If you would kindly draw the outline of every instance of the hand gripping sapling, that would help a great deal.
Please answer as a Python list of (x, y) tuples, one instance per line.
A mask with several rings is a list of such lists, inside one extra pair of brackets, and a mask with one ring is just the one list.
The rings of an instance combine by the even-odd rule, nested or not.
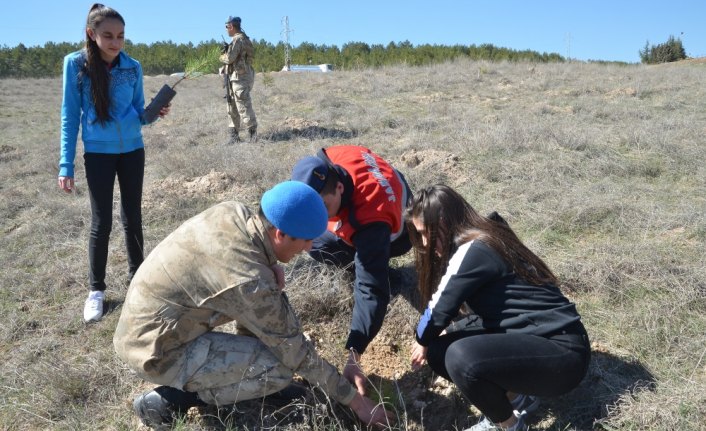
[(183, 75), (172, 85), (164, 84), (145, 109), (144, 115), (144, 119), (147, 124), (152, 123), (159, 115), (161, 109), (168, 105), (177, 94), (174, 89), (179, 83), (185, 79), (198, 77), (217, 67), (220, 47), (216, 47), (206, 52), (203, 57), (187, 62)]

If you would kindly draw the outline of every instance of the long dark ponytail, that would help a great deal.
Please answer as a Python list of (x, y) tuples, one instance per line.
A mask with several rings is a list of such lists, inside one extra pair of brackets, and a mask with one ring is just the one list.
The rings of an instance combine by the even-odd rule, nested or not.
[(95, 3), (90, 8), (86, 23), (86, 37), (85, 44), (86, 60), (83, 73), (87, 75), (90, 81), (91, 94), (98, 120), (103, 125), (111, 119), (110, 112), (110, 107), (109, 84), (110, 76), (100, 54), (100, 49), (95, 41), (89, 36), (88, 29), (92, 29), (95, 35), (101, 23), (107, 19), (116, 19), (125, 24), (124, 20), (118, 12), (111, 8), (99, 3)]

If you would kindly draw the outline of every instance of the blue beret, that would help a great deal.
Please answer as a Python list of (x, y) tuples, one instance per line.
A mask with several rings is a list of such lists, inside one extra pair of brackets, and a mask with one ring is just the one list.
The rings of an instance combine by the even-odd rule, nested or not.
[(322, 198), (316, 191), (302, 182), (294, 181), (286, 181), (278, 184), (264, 193), (261, 199), (261, 208), (265, 216), (275, 227), (291, 237), (308, 240), (316, 238), (326, 231), (328, 220), (328, 214)]
[(329, 166), (327, 162), (318, 157), (309, 156), (298, 161), (292, 169), (291, 180), (298, 181), (305, 183), (320, 193), (326, 183), (329, 173)]

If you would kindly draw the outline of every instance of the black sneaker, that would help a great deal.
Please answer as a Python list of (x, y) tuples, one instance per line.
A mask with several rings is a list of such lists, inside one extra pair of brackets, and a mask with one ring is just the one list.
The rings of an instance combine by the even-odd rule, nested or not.
[(141, 420), (144, 425), (156, 430), (170, 430), (175, 419), (181, 412), (172, 404), (160, 395), (156, 390), (143, 393), (134, 399), (133, 406), (134, 412)]

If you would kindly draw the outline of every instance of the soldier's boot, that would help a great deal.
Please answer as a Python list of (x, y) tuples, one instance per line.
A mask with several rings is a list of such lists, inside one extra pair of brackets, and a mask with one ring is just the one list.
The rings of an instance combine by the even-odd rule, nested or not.
[(151, 391), (145, 392), (134, 399), (133, 404), (133, 409), (135, 413), (146, 426), (156, 430), (170, 430), (175, 419), (185, 414), (190, 407), (207, 405), (199, 399), (196, 393), (183, 391), (173, 388), (165, 386), (160, 386)]
[(229, 139), (226, 144), (231, 145), (236, 144), (240, 142), (239, 133), (237, 129), (233, 128), (229, 128)]
[(256, 126), (249, 128), (249, 142), (252, 143), (256, 143), (258, 139), (257, 129)]

